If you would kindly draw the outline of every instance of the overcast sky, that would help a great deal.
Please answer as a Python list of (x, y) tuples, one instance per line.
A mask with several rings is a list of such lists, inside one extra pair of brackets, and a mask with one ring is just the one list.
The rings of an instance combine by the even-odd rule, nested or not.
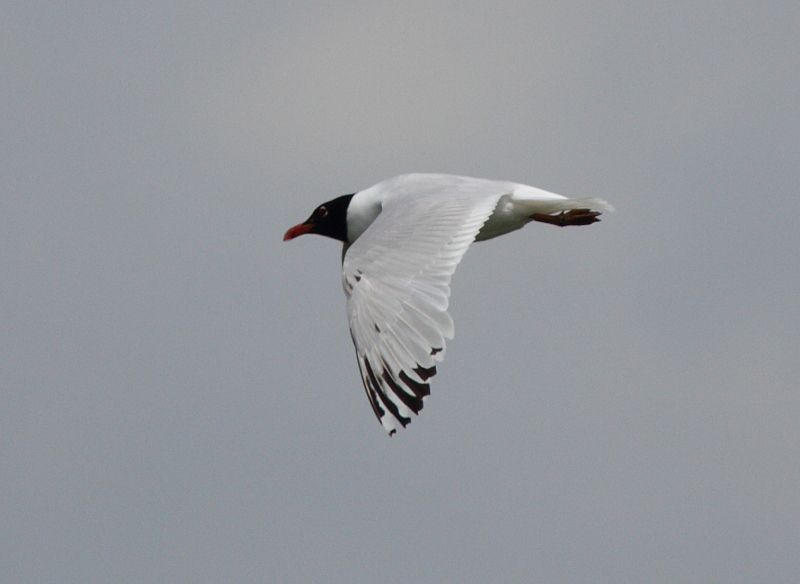
[[(800, 581), (800, 67), (798, 2), (422, 2), (39, 2), (10, 0), (0, 10), (0, 179), (0, 581), (11, 583), (383, 582), (738, 583)], [(410, 171), (436, 171), (512, 180), (575, 197), (603, 196), (618, 208), (591, 227), (563, 230), (540, 224), (471, 248), (454, 277), (451, 310), (457, 328), (422, 414), (390, 439), (373, 415), (361, 384), (346, 321), (338, 243), (311, 235), (283, 244), (282, 234), (322, 202)]]

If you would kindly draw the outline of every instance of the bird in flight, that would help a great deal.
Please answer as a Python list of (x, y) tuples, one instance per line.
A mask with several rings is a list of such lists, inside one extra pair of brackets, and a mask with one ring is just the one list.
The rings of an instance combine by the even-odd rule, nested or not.
[(571, 199), (530, 186), (509, 182), (440, 174), (409, 174), (391, 178), (354, 194), (342, 196), (318, 206), (307, 220), (287, 230), (284, 242), (310, 232), (343, 241), (342, 276), (350, 330), (365, 391), (375, 414), (390, 436), (410, 423), (412, 414), (418, 414), (430, 392), (429, 380), (437, 373), (436, 364), (445, 357), (445, 340), (454, 338), (453, 320), (447, 312), (452, 274), (472, 242), (490, 239), (516, 230), (533, 221), (564, 227), (587, 225), (597, 222), (601, 211), (613, 211), (612, 205), (599, 198)]

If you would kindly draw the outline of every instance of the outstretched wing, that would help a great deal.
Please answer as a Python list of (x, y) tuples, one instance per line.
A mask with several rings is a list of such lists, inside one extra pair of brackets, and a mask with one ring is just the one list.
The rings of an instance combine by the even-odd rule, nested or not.
[(493, 212), (503, 192), (488, 193), (463, 192), (444, 197), (440, 193), (389, 199), (376, 219), (346, 252), (343, 261), (343, 285), (346, 296), (350, 329), (364, 386), (375, 414), (390, 435), (410, 422), (412, 411), (415, 415), (423, 408), (423, 400), (430, 392), (428, 380), (436, 373), (436, 363), (444, 359), (446, 339), (453, 339), (453, 322), (447, 311), (450, 292), (449, 283), (457, 265), (483, 225)]

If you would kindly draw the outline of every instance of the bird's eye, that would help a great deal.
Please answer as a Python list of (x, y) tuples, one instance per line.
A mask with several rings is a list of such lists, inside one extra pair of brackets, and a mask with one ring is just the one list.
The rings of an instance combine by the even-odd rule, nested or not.
[(320, 206), (318, 210), (318, 215), (323, 218), (327, 216), (328, 215), (328, 211), (327, 207), (323, 206)]

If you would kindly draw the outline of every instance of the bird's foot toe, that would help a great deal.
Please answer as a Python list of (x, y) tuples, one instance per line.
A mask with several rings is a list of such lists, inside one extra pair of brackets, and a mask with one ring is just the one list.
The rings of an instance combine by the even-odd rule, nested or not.
[(564, 211), (555, 215), (551, 215), (542, 213), (534, 213), (531, 217), (532, 220), (555, 225), (560, 227), (567, 226), (589, 225), (595, 222), (599, 221), (598, 216), (602, 213), (593, 211), (589, 209), (572, 209), (574, 210)]

